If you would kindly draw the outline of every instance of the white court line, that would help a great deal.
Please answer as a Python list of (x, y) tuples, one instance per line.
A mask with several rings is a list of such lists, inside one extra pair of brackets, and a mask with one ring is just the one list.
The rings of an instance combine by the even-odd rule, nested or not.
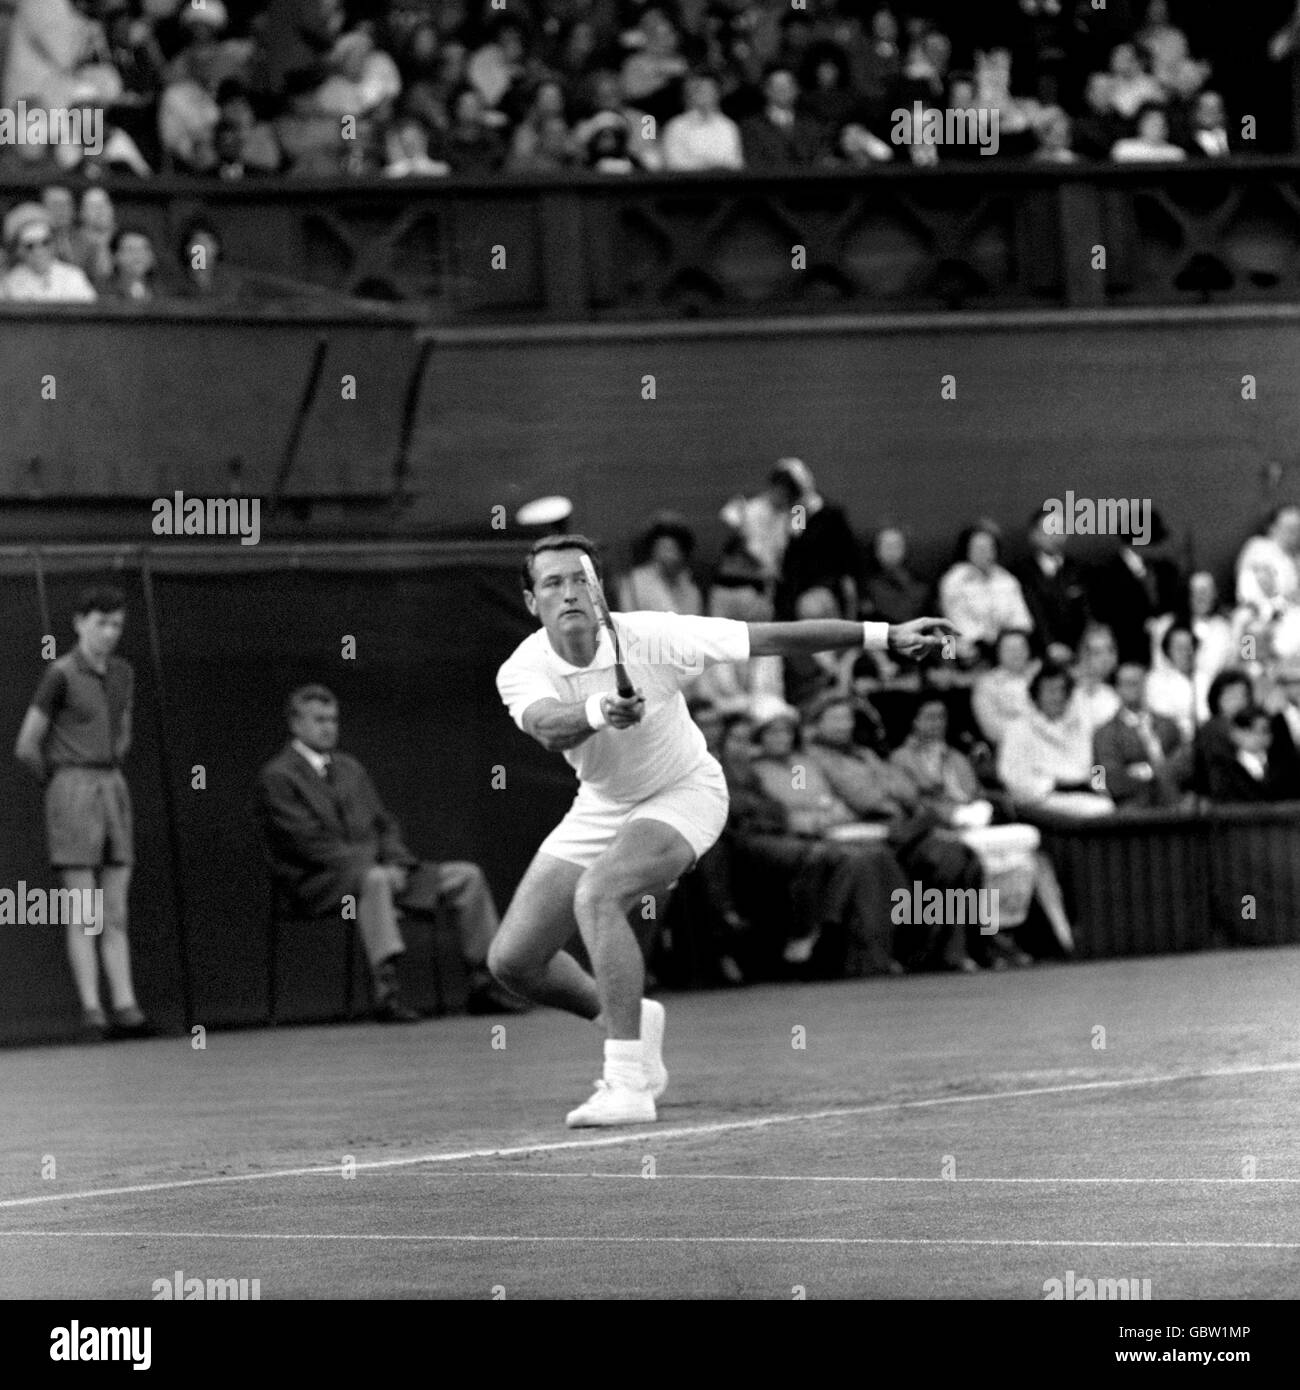
[[(356, 1162), (352, 1170), (357, 1172), (638, 1144), (657, 1143), (831, 1119), (852, 1118), (893, 1112), (1043, 1096), (1131, 1088), (1177, 1082), (1284, 1073), (1300, 1071), (1300, 1062), (1280, 1063), (1067, 1084), (889, 1102), (800, 1113), (785, 1113), (748, 1119), (662, 1129), (638, 1126), (634, 1131), (596, 1137)], [(166, 1181), (0, 1200), (0, 1210), (72, 1201), (307, 1176), (339, 1176), (341, 1162), (324, 1165)]]
[(222, 1232), (206, 1231), (65, 1231), (17, 1230), (0, 1233), (0, 1237), (43, 1238), (169, 1239), (265, 1242), (481, 1244), (714, 1245), (921, 1246), (1021, 1247), (1044, 1248), (1299, 1250), (1300, 1242), (1194, 1241), (1131, 1241), (1087, 1239), (1075, 1240), (968, 1238), (771, 1236), (551, 1235), (436, 1233), (431, 1234)]
[(779, 1175), (765, 1174), (656, 1172), (652, 1175), (635, 1172), (528, 1172), (471, 1168), (467, 1169), (446, 1169), (430, 1173), (431, 1177), (490, 1179), (494, 1181), (529, 1180), (602, 1180), (637, 1183), (656, 1182), (758, 1182), (830, 1184), (1041, 1185), (1227, 1185), (1239, 1187), (1274, 1185), (1300, 1185), (1300, 1176), (1245, 1179), (1236, 1177), (1193, 1176), (1173, 1177), (1041, 1176), (996, 1176), (947, 1178), (932, 1176), (878, 1175)]

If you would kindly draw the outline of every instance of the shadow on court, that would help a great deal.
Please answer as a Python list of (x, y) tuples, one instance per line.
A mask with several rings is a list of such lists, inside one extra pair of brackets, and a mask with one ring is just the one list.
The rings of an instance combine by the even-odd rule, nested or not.
[(1152, 1298), (1293, 1297), (1300, 1280), (1300, 1160), (1293, 1141), (1300, 1094), (1300, 1037), (1294, 1027), (1300, 948), (1135, 960), (971, 977), (926, 977), (667, 997), (670, 1086), (655, 1127), (567, 1132), (562, 1114), (587, 1094), (601, 1054), (594, 1031), (554, 1013), (505, 1020), (457, 1018), (406, 1028), (356, 1027), (208, 1034), (203, 1051), (183, 1039), (5, 1053), (0, 1139), (0, 1297), (152, 1297), (155, 1279), (259, 1279), (261, 1298), (300, 1297), (1043, 1298), (1050, 1279), (1149, 1279)]

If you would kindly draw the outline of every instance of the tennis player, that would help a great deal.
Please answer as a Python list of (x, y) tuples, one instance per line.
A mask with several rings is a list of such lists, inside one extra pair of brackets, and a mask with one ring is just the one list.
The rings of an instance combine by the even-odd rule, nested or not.
[[(647, 897), (668, 888), (710, 848), (722, 832), (729, 808), (725, 778), (689, 715), (681, 689), (709, 663), (862, 648), (916, 658), (932, 651), (957, 632), (948, 621), (926, 618), (900, 625), (833, 620), (757, 623), (650, 612), (615, 614), (612, 620), (635, 694), (621, 699), (615, 690), (615, 645), (599, 621), (583, 570), (584, 553), (597, 563), (593, 542), (578, 534), (550, 535), (534, 543), (523, 565), (524, 601), (542, 627), (523, 641), (498, 671), (497, 688), (515, 724), (548, 750), (562, 752), (579, 777), (577, 796), (561, 823), (545, 838), (521, 881), (490, 949), (488, 966), (500, 982), (517, 993), (593, 1021), (605, 1033), (603, 1074), (591, 1098), (567, 1115), (568, 1127), (651, 1123), (669, 1078), (663, 1062), (664, 1007), (643, 997), (644, 962), (627, 914)], [(576, 923), (591, 960), (594, 978), (564, 948)]]

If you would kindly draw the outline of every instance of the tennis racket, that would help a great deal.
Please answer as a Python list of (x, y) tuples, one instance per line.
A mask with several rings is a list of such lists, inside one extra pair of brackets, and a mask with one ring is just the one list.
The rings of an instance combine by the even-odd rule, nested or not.
[(584, 552), (581, 556), (581, 564), (598, 621), (610, 633), (615, 655), (615, 673), (618, 696), (625, 699), (634, 697), (635, 691), (624, 664), (620, 637), (613, 623), (601, 584), (591, 558)]

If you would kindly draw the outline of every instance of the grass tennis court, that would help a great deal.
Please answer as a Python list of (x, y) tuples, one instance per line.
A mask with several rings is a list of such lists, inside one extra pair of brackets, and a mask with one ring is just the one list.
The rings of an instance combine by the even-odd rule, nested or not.
[(654, 1127), (566, 1131), (562, 1115), (587, 1094), (601, 1057), (596, 1033), (550, 1011), (500, 1022), (463, 1016), (404, 1028), (375, 1025), (208, 1034), (204, 1051), (185, 1038), (1, 1052), (0, 1297), (151, 1297), (155, 1279), (259, 1278), (261, 1297), (752, 1298), (1043, 1298), (1045, 1281), (1066, 1277), (1150, 1279), (1153, 1299), (1294, 1297), (1300, 1286), (1300, 1159), (1294, 1140), (1300, 1101), (1300, 947), (1107, 962), (965, 977), (931, 976), (669, 996), (666, 1057), (673, 1079)]

